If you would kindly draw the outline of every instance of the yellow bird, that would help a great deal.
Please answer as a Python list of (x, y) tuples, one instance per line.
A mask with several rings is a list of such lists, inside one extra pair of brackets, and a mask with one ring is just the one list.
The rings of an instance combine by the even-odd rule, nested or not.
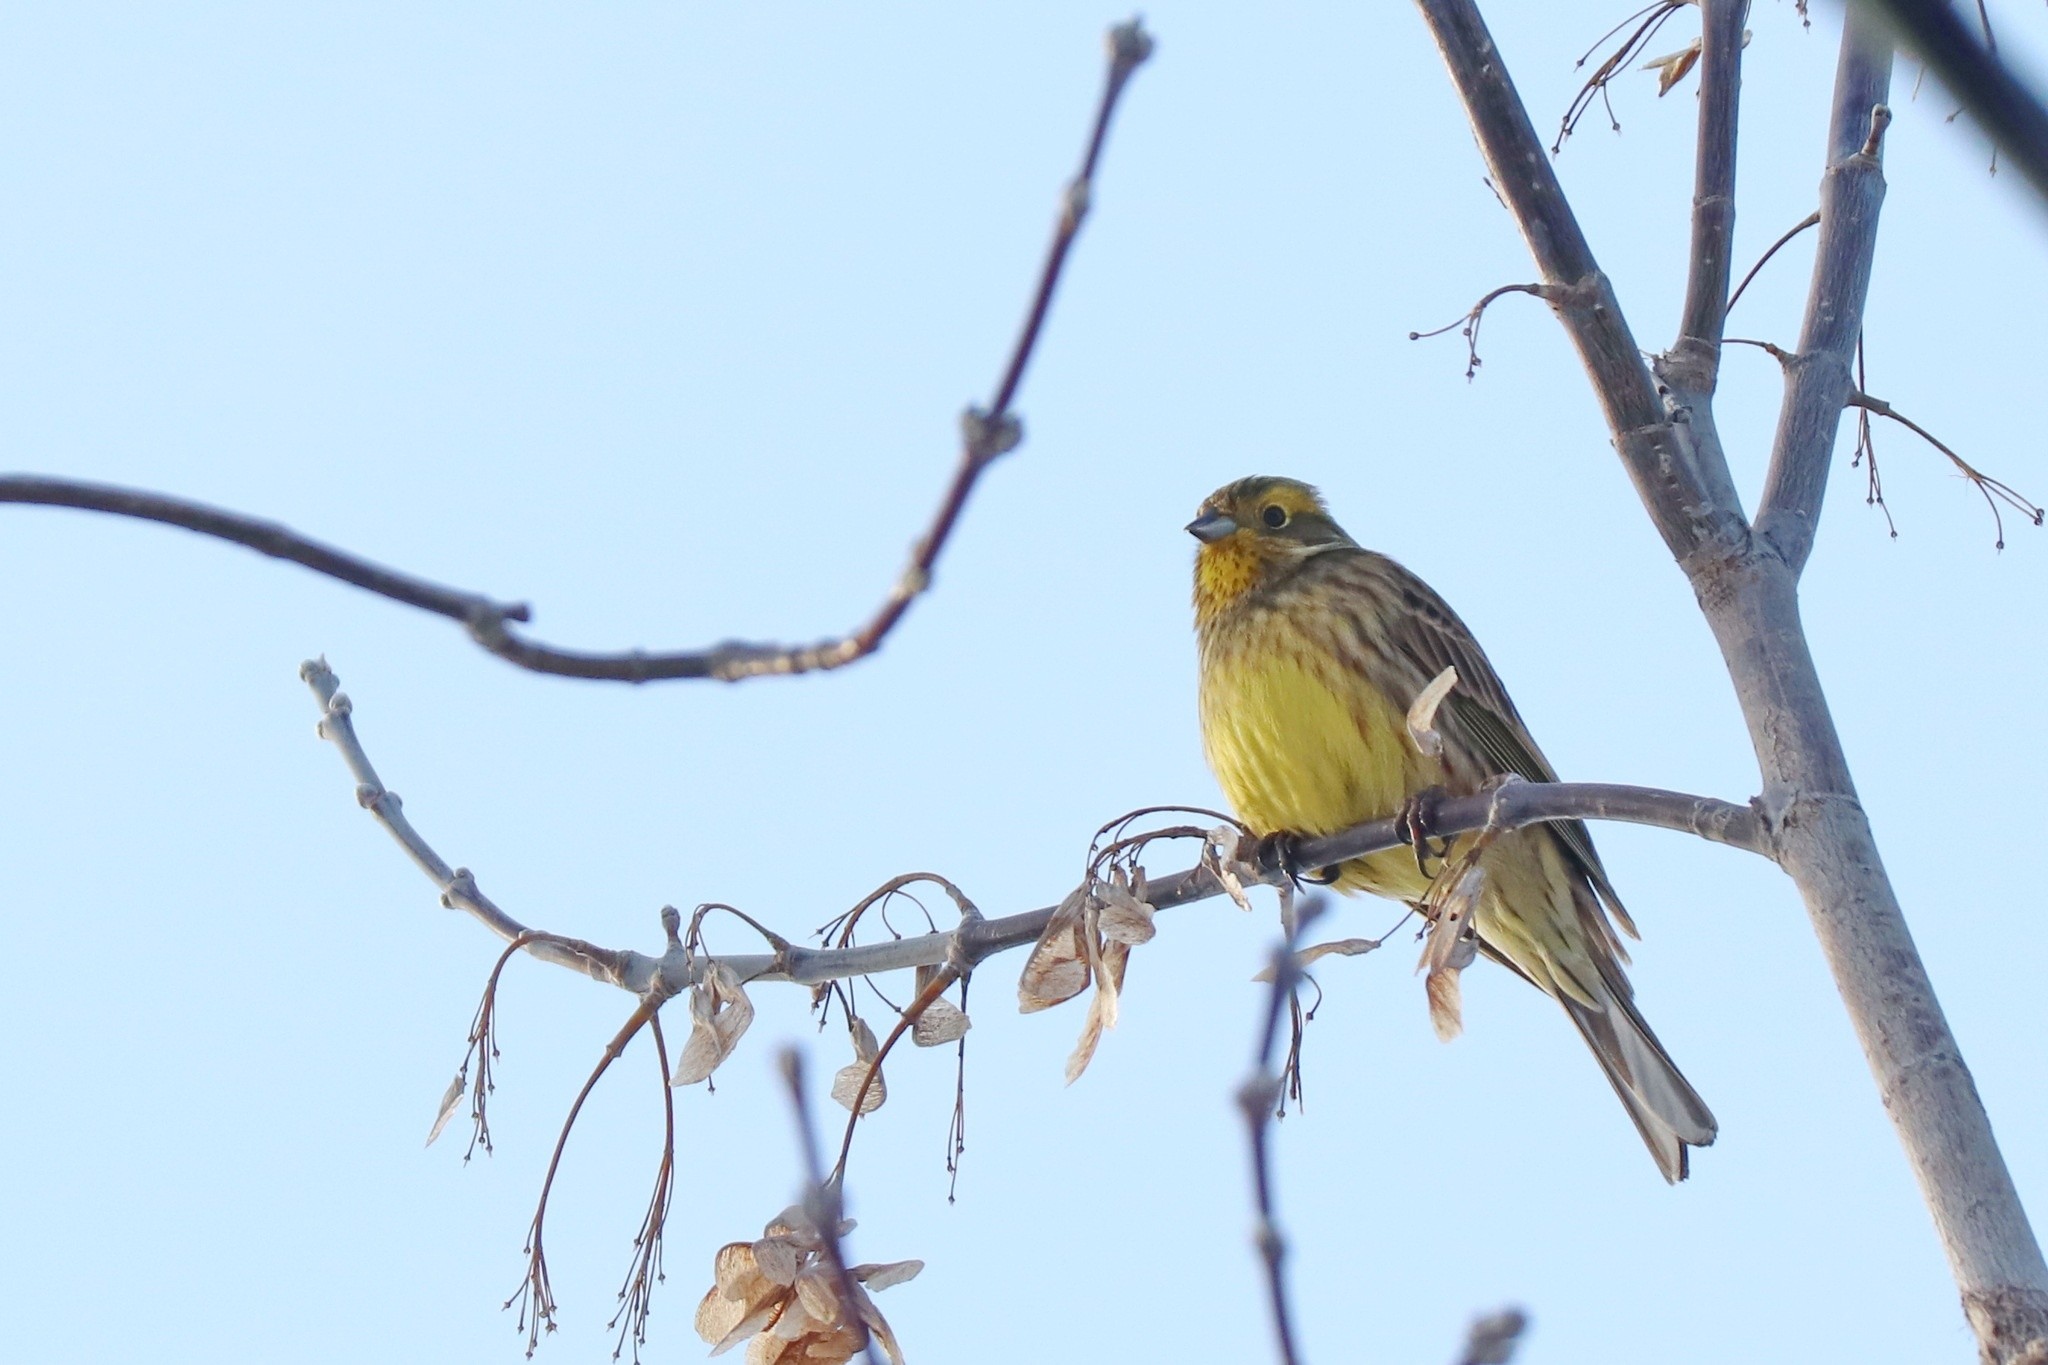
[[(1471, 632), (1434, 591), (1394, 560), (1360, 547), (1331, 518), (1318, 491), (1292, 479), (1251, 476), (1213, 493), (1186, 529), (1200, 541), (1194, 573), (1202, 735), (1209, 764), (1239, 817), (1257, 835), (1325, 836), (1364, 821), (1396, 815), (1431, 788), (1464, 795), (1505, 774), (1546, 782), (1557, 780)], [(1471, 921), (1480, 949), (1558, 1001), (1586, 1041), (1668, 1181), (1686, 1177), (1689, 1147), (1712, 1143), (1717, 1122), (1636, 1011), (1614, 922), (1635, 935), (1582, 822), (1558, 822), (1501, 835), (1479, 858), (1485, 879)], [(1416, 905), (1431, 886), (1414, 851), (1399, 848), (1329, 869), (1339, 890), (1364, 890)], [(1435, 714), (1442, 753), (1429, 757), (1409, 736), (1406, 717), (1417, 696), (1450, 666), (1458, 680)], [(1467, 835), (1448, 856), (1471, 846)]]

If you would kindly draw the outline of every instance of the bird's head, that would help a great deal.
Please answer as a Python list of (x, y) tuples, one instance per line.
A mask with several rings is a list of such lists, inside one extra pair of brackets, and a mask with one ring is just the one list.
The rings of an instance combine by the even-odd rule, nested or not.
[(1320, 494), (1312, 486), (1293, 479), (1255, 475), (1229, 484), (1210, 495), (1186, 530), (1200, 542), (1195, 564), (1195, 599), (1198, 621), (1206, 621), (1251, 593), (1286, 576), (1311, 555), (1355, 543), (1331, 518)]

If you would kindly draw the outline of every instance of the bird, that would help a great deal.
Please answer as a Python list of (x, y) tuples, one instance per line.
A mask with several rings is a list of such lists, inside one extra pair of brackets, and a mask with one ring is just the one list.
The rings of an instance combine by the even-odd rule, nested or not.
[[(1254, 475), (1210, 494), (1186, 530), (1197, 539), (1193, 597), (1198, 646), (1200, 727), (1207, 762), (1240, 821), (1257, 837), (1290, 840), (1328, 835), (1368, 820), (1416, 814), (1427, 794), (1471, 794), (1509, 776), (1542, 783), (1558, 780), (1470, 630), (1434, 590), (1393, 559), (1360, 546), (1333, 520), (1319, 491), (1295, 479)], [(1713, 1143), (1718, 1123), (1637, 1011), (1616, 926), (1637, 935), (1582, 822), (1560, 820), (1500, 834), (1477, 855), (1483, 878), (1469, 921), (1478, 949), (1557, 1001), (1583, 1037), (1668, 1182), (1689, 1174), (1689, 1149)], [(1421, 907), (1432, 886), (1421, 838), (1416, 845), (1355, 858), (1316, 877), (1345, 892), (1366, 891)], [(1428, 754), (1409, 733), (1408, 715), (1418, 696), (1453, 667), (1456, 680), (1434, 714), (1438, 753)], [(1444, 852), (1447, 863), (1475, 846), (1469, 834)]]

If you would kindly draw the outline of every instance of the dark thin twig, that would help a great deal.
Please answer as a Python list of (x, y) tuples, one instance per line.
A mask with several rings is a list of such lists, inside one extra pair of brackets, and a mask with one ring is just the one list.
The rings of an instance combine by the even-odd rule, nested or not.
[(1022, 327), (987, 408), (970, 407), (964, 416), (961, 458), (935, 516), (885, 600), (868, 620), (845, 636), (802, 647), (731, 641), (701, 651), (597, 653), (562, 649), (516, 635), (507, 625), (532, 619), (526, 604), (509, 604), (396, 571), (300, 535), (276, 523), (148, 491), (33, 475), (0, 475), (0, 503), (58, 506), (154, 521), (222, 539), (298, 564), (389, 599), (461, 622), (481, 648), (523, 669), (560, 676), (639, 683), (675, 679), (737, 680), (772, 674), (792, 674), (843, 667), (874, 652), (931, 580), (932, 571), (982, 471), (1021, 440), (1022, 428), (1011, 407), (1044, 326), (1063, 267), (1090, 204), (1093, 182), (1112, 114), (1131, 75), (1152, 51), (1152, 39), (1135, 19), (1110, 31), (1108, 72), (1079, 172), (1063, 193), (1058, 223)]
[(857, 1125), (863, 1116), (863, 1104), (892, 1049), (903, 1036), (911, 1030), (929, 1006), (960, 977), (949, 965), (935, 971), (927, 984), (901, 1013), (898, 1021), (881, 1043), (849, 1105), (850, 1112), (830, 1181), (836, 1185), (843, 1183)]
[(527, 1331), (527, 1357), (536, 1352), (541, 1331), (554, 1332), (555, 1303), (543, 1245), (544, 1222), (551, 1190), (570, 1133), (595, 1085), (640, 1029), (648, 1023), (668, 997), (658, 991), (645, 996), (619, 1031), (609, 1043), (572, 1103), (551, 1154), (524, 1250), (528, 1258), (528, 1269), (520, 1290), (503, 1303), (504, 1309), (520, 1303), (519, 1326)]
[[(965, 1148), (965, 1056), (968, 1034), (963, 1032), (956, 1042), (956, 1078), (955, 1099), (947, 1130), (945, 1168), (948, 1175), (948, 1204), (956, 1202), (958, 1173)], [(961, 1010), (966, 1013), (971, 979), (963, 979), (961, 983)]]
[(1820, 214), (1816, 210), (1776, 240), (1762, 255), (1746, 274), (1730, 296), (1725, 311), (1731, 311), (1756, 276), (1777, 252), (1800, 234), (1818, 225), (1820, 221)]
[(1540, 284), (1511, 284), (1494, 289), (1482, 297), (1463, 317), (1436, 329), (1425, 331), (1412, 331), (1407, 335), (1410, 341), (1434, 338), (1461, 326), (1461, 334), (1468, 343), (1468, 367), (1464, 376), (1471, 382), (1482, 362), (1477, 351), (1477, 337), (1486, 310), (1493, 302), (1510, 293), (1523, 293), (1550, 301), (1556, 293), (1552, 287)]
[[(1885, 497), (1874, 444), (1869, 410), (1859, 406), (1856, 412), (1857, 440), (1851, 463), (1853, 468), (1862, 463), (1866, 473), (1866, 504), (1876, 506), (1886, 518), (1890, 538), (1897, 539), (1899, 532)], [(1866, 391), (1864, 338), (1859, 334), (1855, 358), (1857, 391)]]
[(674, 1087), (669, 1084), (670, 1067), (658, 1012), (648, 1020), (654, 1044), (664, 1111), (664, 1141), (654, 1189), (634, 1244), (636, 1254), (617, 1296), (621, 1306), (608, 1325), (620, 1331), (612, 1356), (618, 1360), (630, 1338), (634, 1365), (638, 1365), (651, 1309), (654, 1283), (665, 1281), (662, 1260), (665, 1226), (674, 1191), (675, 1153)]
[(514, 937), (505, 947), (493, 967), (475, 1015), (469, 1037), (469, 1050), (459, 1074), (466, 1073), (472, 1056), (476, 1058), (478, 1070), (471, 1091), (472, 1138), (463, 1158), (466, 1164), (480, 1145), (489, 1156), (493, 1153), (487, 1115), (488, 1097), (496, 1090), (491, 1070), (500, 1053), (496, 1043), (496, 1009), (498, 988), (504, 968), (514, 955), (540, 935), (530, 929)]
[(1621, 132), (1621, 127), (1612, 107), (1607, 88), (1635, 57), (1645, 51), (1649, 42), (1667, 21), (1685, 6), (1688, 0), (1653, 0), (1652, 4), (1630, 16), (1601, 36), (1575, 63), (1575, 69), (1582, 68), (1600, 46), (1633, 22), (1642, 21), (1634, 30), (1595, 70), (1575, 96), (1562, 119), (1558, 136), (1550, 149), (1554, 156), (1561, 153), (1563, 143), (1574, 133), (1579, 121), (1589, 109), (1596, 95), (1601, 99), (1608, 115), (1612, 131)]
[(1282, 1017), (1292, 1003), (1302, 974), (1295, 951), (1302, 930), (1321, 912), (1320, 898), (1309, 897), (1272, 953), (1272, 983), (1250, 1073), (1235, 1095), (1247, 1129), (1257, 1214), (1254, 1241), (1264, 1267), (1279, 1359), (1283, 1365), (1298, 1365), (1299, 1357), (1284, 1273), (1286, 1245), (1276, 1219), (1269, 1145), (1271, 1119), (1282, 1100), (1282, 1078), (1273, 1070), (1273, 1056)]
[(2002, 502), (2019, 511), (2035, 526), (2041, 526), (2048, 517), (2048, 510), (2036, 505), (2005, 483), (1978, 470), (1948, 445), (1918, 423), (1900, 413), (1884, 400), (1856, 390), (1846, 399), (1850, 405), (1896, 422), (1919, 436), (1947, 457), (1963, 477), (1971, 483), (1985, 500), (1994, 517), (1996, 532), (1995, 548), (2002, 550), (2005, 546), (2002, 517), (1998, 504)]
[(791, 1101), (804, 1163), (806, 1184), (802, 1205), (816, 1231), (822, 1255), (834, 1276), (841, 1305), (842, 1326), (854, 1335), (869, 1365), (880, 1365), (866, 1321), (859, 1310), (855, 1284), (841, 1244), (840, 1231), (843, 1215), (843, 1167), (828, 1180), (824, 1178), (805, 1087), (803, 1054), (791, 1045), (780, 1053), (780, 1067)]

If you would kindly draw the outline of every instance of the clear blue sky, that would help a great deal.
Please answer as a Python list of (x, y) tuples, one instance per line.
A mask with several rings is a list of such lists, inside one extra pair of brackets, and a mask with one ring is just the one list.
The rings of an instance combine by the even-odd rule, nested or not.
[[(1091, 221), (1022, 398), (1028, 442), (988, 477), (928, 598), (878, 658), (835, 678), (628, 689), (531, 678), (477, 653), (447, 624), (185, 533), (49, 510), (0, 509), (0, 897), (9, 939), (0, 1014), (0, 1262), (11, 1360), (518, 1361), (508, 1295), (541, 1169), (566, 1104), (631, 1001), (532, 962), (507, 972), (494, 1159), (420, 1147), (497, 943), (448, 911), (356, 804), (295, 668), (323, 651), (342, 677), (373, 755), (428, 837), (526, 921), (616, 946), (658, 947), (658, 907), (725, 899), (790, 932), (809, 931), (894, 872), (943, 871), (994, 914), (1044, 904), (1071, 886), (1097, 823), (1146, 802), (1219, 800), (1196, 743), (1183, 522), (1217, 483), (1255, 471), (1319, 482), (1349, 530), (1424, 574), (1467, 616), (1564, 774), (1747, 797), (1755, 768), (1712, 642), (1615, 461), (1573, 356), (1540, 304), (1503, 301), (1470, 385), (1457, 338), (1409, 343), (1495, 285), (1531, 277), (1418, 20), (1406, 6), (1165, 4), (1147, 7), (1160, 46), (1115, 127)], [(1012, 332), (1100, 77), (1098, 6), (136, 5), (73, 3), (0, 16), (0, 418), (9, 466), (160, 488), (261, 514), (428, 576), (536, 603), (544, 634), (590, 648), (817, 637), (858, 618), (892, 578), (951, 465), (958, 408), (987, 391)], [(1790, 884), (1757, 860), (1653, 830), (1596, 833), (1640, 925), (1639, 1001), (1723, 1123), (1686, 1187), (1667, 1189), (1557, 1008), (1498, 970), (1467, 975), (1467, 1036), (1436, 1043), (1406, 945), (1324, 968), (1303, 1115), (1280, 1130), (1281, 1193), (1310, 1359), (1443, 1360), (1472, 1312), (1513, 1300), (1534, 1313), (1527, 1363), (1971, 1359), (1945, 1264)], [(914, 1361), (1261, 1360), (1268, 1351), (1232, 1091), (1247, 1061), (1271, 919), (1212, 905), (1173, 913), (1133, 962), (1123, 1021), (1079, 1085), (1060, 1082), (1081, 1009), (1017, 1016), (1010, 957), (975, 982), (966, 1165), (950, 1207), (941, 1162), (953, 1075), (942, 1054), (905, 1056), (854, 1155), (855, 1254), (930, 1264), (882, 1300)], [(2023, 1194), (2048, 1208), (2041, 889), (2044, 534), (2009, 521), (2002, 555), (1977, 496), (1904, 432), (1878, 433), (1899, 540), (1863, 502), (1845, 436), (1805, 599), (1832, 702), (1894, 877)], [(1902, 65), (1870, 325), (1870, 387), (2036, 497), (2048, 494), (2037, 407), (2048, 258), (2044, 218), (1939, 90)], [(809, 1036), (799, 991), (760, 989), (761, 1019), (713, 1095), (680, 1095), (682, 1175), (650, 1357), (698, 1359), (689, 1319), (718, 1243), (751, 1235), (795, 1190), (794, 1145), (771, 1075), (776, 1041)], [(1694, 97), (1631, 73), (1560, 162), (1592, 239), (1646, 345), (1676, 325)], [(542, 1359), (597, 1362), (660, 1141), (654, 1064), (638, 1044), (592, 1103), (568, 1151), (549, 1239), (563, 1325)], [(1813, 207), (1838, 12), (1758, 0), (1748, 58), (1737, 253), (1743, 263)], [(1577, 88), (1571, 62), (1626, 6), (1496, 6), (1493, 21), (1541, 126)], [(1753, 496), (1780, 384), (1768, 358), (1731, 355), (1721, 425)], [(1812, 251), (1802, 242), (1743, 301), (1730, 329), (1791, 344)], [(2048, 14), (2008, 6), (2006, 48), (2040, 56)], [(1335, 931), (1377, 934), (1390, 912), (1346, 903)], [(837, 1032), (811, 1042), (819, 1073), (844, 1060)]]

